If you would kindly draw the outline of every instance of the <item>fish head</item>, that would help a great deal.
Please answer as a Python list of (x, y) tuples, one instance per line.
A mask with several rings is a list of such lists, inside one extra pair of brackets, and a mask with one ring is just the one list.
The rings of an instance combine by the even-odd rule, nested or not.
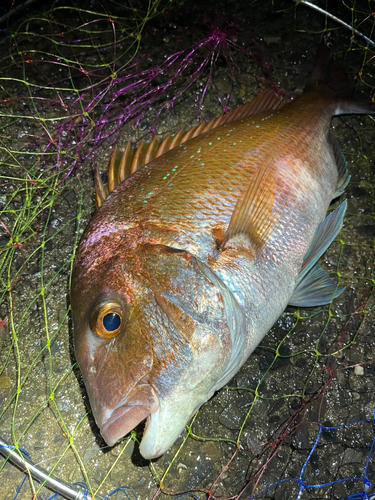
[(74, 268), (72, 279), (71, 299), (74, 330), (74, 341), (76, 358), (81, 371), (94, 417), (107, 444), (112, 446), (122, 437), (129, 432), (152, 412), (156, 411), (159, 405), (159, 399), (150, 383), (150, 375), (153, 364), (153, 356), (152, 339), (140, 321), (141, 317), (136, 308), (138, 302), (129, 299), (133, 294), (129, 294), (132, 283), (127, 276), (121, 273), (121, 259), (115, 258), (101, 261), (99, 266), (79, 267), (80, 259), (78, 255)]
[(112, 446), (143, 420), (147, 419), (140, 447), (141, 454), (149, 459), (162, 455), (175, 441), (197, 409), (212, 396), (218, 385), (230, 356), (232, 340), (220, 281), (209, 274), (202, 263), (189, 253), (161, 245), (141, 244), (131, 251), (96, 252), (96, 265), (88, 257), (85, 246), (79, 248), (73, 271), (71, 300), (73, 315), (75, 350), (96, 422), (106, 443)]

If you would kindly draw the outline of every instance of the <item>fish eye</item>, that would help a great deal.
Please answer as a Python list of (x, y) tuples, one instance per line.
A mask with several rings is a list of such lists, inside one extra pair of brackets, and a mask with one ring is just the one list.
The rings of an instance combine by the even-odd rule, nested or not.
[(117, 313), (107, 313), (103, 318), (103, 325), (105, 329), (109, 332), (112, 332), (116, 330), (120, 327), (121, 323), (121, 318), (119, 314)]
[(112, 339), (118, 334), (122, 327), (123, 315), (121, 306), (116, 301), (110, 300), (99, 302), (91, 314), (90, 321), (90, 327), (98, 336), (104, 339)]

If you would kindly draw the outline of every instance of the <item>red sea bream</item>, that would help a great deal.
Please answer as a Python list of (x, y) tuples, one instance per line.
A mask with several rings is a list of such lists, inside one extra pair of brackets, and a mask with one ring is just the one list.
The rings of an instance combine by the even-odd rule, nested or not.
[[(349, 180), (344, 159), (330, 130), (330, 120), (335, 115), (369, 112), (367, 106), (346, 100), (323, 84), (323, 72), (319, 68), (313, 72), (308, 89), (301, 97), (282, 107), (280, 97), (269, 91), (262, 93), (252, 102), (222, 118), (168, 140), (156, 151), (158, 144), (138, 149), (132, 167), (128, 167), (129, 146), (122, 159), (113, 158), (118, 182), (132, 170), (138, 169), (116, 186), (110, 175), (111, 192), (97, 211), (82, 237), (74, 264), (71, 299), (76, 357), (84, 379), (95, 419), (106, 442), (111, 446), (146, 418), (140, 453), (150, 459), (161, 455), (172, 445), (196, 410), (232, 378), (288, 305), (314, 306), (328, 303), (343, 291), (328, 277), (317, 261), (340, 231), (346, 206), (345, 200), (326, 217), (331, 201), (342, 194)], [(334, 64), (325, 67), (333, 71)]]

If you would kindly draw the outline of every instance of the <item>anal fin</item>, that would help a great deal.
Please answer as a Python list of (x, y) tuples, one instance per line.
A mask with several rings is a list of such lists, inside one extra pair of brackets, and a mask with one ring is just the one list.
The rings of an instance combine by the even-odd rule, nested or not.
[(338, 178), (339, 176), (337, 188), (333, 198), (340, 196), (345, 190), (351, 178), (348, 172), (347, 167), (347, 163), (344, 155), (342, 152), (337, 140), (332, 132), (330, 132), (329, 140), (333, 149), (334, 155), (336, 162), (338, 173)]

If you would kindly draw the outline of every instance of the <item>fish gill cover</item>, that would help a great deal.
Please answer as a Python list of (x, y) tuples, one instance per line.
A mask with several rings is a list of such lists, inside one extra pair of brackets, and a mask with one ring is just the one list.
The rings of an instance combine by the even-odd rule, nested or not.
[[(142, 460), (137, 449), (140, 428), (111, 449), (105, 445), (94, 423), (83, 384), (73, 356), (68, 292), (71, 267), (77, 242), (94, 209), (93, 165), (104, 166), (113, 145), (150, 138), (152, 131), (161, 137), (249, 101), (261, 87), (272, 85), (286, 92), (301, 92), (322, 35), (330, 33), (333, 50), (369, 101), (375, 88), (375, 49), (327, 16), (291, 1), (213, 2), (191, 5), (156, 0), (124, 4), (108, 2), (57, 2), (50, 8), (37, 7), (2, 17), (0, 92), (0, 438), (12, 446), (27, 450), (33, 461), (68, 483), (84, 482), (91, 494), (106, 496), (120, 486), (130, 487), (117, 492), (113, 496), (145, 499), (177, 496), (199, 498), (370, 498), (374, 483), (373, 414), (375, 405), (374, 274), (375, 207), (374, 202), (374, 123), (372, 118), (353, 116), (333, 119), (333, 128), (347, 158), (351, 181), (344, 196), (350, 202), (342, 231), (322, 259), (322, 266), (347, 290), (329, 306), (310, 309), (288, 308), (232, 382), (199, 410), (179, 440), (165, 455), (152, 463)], [(49, 498), (52, 493), (4, 459), (0, 466), (1, 498)], [(375, 1), (337, 1), (318, 4), (373, 40)]]

